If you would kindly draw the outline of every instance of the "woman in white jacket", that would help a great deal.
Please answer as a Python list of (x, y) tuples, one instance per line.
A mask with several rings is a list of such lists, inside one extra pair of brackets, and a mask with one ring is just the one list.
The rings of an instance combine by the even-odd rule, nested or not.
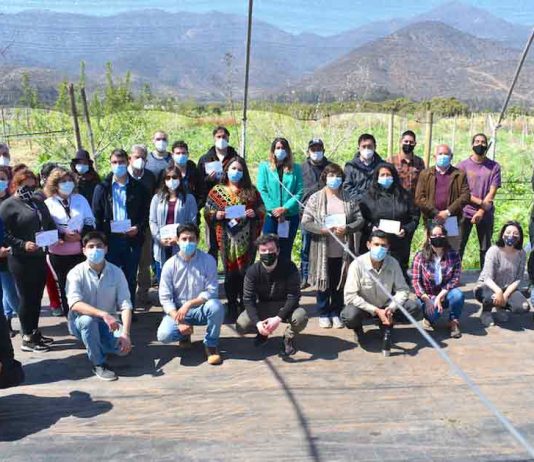
[(167, 168), (162, 176), (160, 188), (151, 201), (149, 218), (150, 228), (153, 239), (153, 251), (155, 263), (156, 275), (159, 282), (162, 268), (166, 260), (178, 251), (176, 232), (177, 224), (196, 223), (198, 210), (196, 201), (193, 195), (187, 193), (183, 184), (180, 170), (174, 165)]

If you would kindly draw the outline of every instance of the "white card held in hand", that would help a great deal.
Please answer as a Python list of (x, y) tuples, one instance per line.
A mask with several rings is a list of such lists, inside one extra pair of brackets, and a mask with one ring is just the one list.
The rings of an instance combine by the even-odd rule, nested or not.
[(459, 236), (459, 231), (458, 220), (456, 216), (451, 216), (445, 221), (444, 226), (446, 230), (449, 237), (452, 237)]
[(398, 221), (392, 220), (382, 219), (379, 222), (379, 224), (378, 228), (384, 232), (387, 233), (394, 234), (396, 235), (400, 233), (401, 227), (401, 223)]
[(47, 247), (57, 243), (59, 240), (58, 230), (52, 230), (48, 231), (36, 232), (35, 237), (37, 246), (42, 247)]
[(215, 172), (219, 174), (223, 173), (223, 169), (222, 162), (218, 161), (212, 161), (214, 162), (209, 162), (205, 164), (205, 168), (206, 174), (210, 175), (211, 173)]
[(232, 206), (229, 206), (225, 208), (225, 218), (228, 219), (237, 219), (242, 218), (246, 216), (246, 206), (244, 205), (236, 205)]
[(70, 218), (67, 224), (67, 230), (73, 232), (79, 232), (82, 230), (84, 222), (82, 215), (78, 215), (71, 218)]
[(132, 220), (129, 219), (125, 220), (112, 220), (111, 223), (111, 232), (114, 233), (125, 233), (130, 230), (132, 226), (130, 221)]
[(280, 238), (288, 238), (289, 236), (289, 221), (285, 220), (286, 221), (280, 222), (278, 224), (277, 229), (277, 233)]
[(344, 214), (333, 214), (325, 216), (324, 223), (325, 227), (328, 228), (341, 227), (346, 226), (346, 215)]
[(169, 225), (165, 225), (160, 228), (160, 239), (169, 239), (176, 238), (177, 236), (177, 228), (180, 224), (171, 224)]

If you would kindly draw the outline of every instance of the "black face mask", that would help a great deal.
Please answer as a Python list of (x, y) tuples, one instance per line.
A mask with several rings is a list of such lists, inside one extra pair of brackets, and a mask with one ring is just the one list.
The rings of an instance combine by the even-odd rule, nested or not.
[(441, 248), (445, 247), (447, 242), (447, 238), (444, 236), (438, 236), (436, 237), (432, 237), (430, 238), (430, 242), (432, 246), (437, 248)]
[(35, 191), (35, 187), (30, 187), (26, 185), (25, 185), (18, 188), (17, 193), (20, 199), (24, 201), (30, 201), (33, 197)]
[(269, 267), (273, 265), (276, 261), (278, 256), (276, 253), (263, 253), (265, 254), (260, 254), (259, 258), (261, 262), (265, 265)]
[(410, 144), (402, 144), (402, 150), (405, 154), (409, 154), (413, 153), (415, 146)]
[(487, 146), (481, 145), (477, 145), (472, 147), (473, 151), (479, 156), (483, 156), (486, 152), (487, 150)]

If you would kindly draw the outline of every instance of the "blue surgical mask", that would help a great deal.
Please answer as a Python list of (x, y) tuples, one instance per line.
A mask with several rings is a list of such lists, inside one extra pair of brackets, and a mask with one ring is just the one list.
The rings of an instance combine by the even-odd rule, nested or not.
[(68, 196), (72, 193), (75, 187), (75, 186), (74, 182), (70, 181), (66, 181), (58, 184), (58, 189), (60, 193)]
[(388, 189), (392, 186), (393, 182), (394, 182), (393, 177), (389, 176), (385, 177), (379, 177), (377, 181), (384, 189)]
[(76, 171), (80, 174), (82, 175), (88, 172), (89, 170), (89, 166), (85, 164), (76, 164), (75, 167)]
[(117, 177), (123, 177), (127, 172), (127, 166), (124, 164), (116, 164), (112, 166), (112, 170), (113, 174)]
[(281, 161), (285, 159), (287, 157), (287, 153), (286, 150), (282, 149), (276, 149), (274, 153), (275, 156), (277, 160)]
[(445, 154), (441, 154), (437, 156), (436, 165), (441, 168), (446, 168), (450, 166), (450, 156)]
[(188, 154), (174, 154), (173, 157), (174, 162), (178, 165), (180, 166), (184, 166), (187, 164), (188, 158)]
[(322, 151), (311, 151), (310, 153), (310, 157), (313, 162), (321, 162), (324, 157), (324, 152)]
[(9, 182), (10, 181), (4, 180), (0, 180), (0, 192), (4, 192), (8, 188)]
[(326, 185), (330, 188), (334, 190), (338, 190), (342, 183), (342, 178), (340, 177), (327, 177), (326, 181)]
[(183, 254), (184, 256), (188, 257), (192, 256), (195, 252), (197, 247), (197, 243), (195, 242), (188, 242), (185, 244), (180, 244), (180, 250)]
[(105, 255), (105, 250), (101, 248), (91, 248), (86, 251), (86, 257), (89, 262), (93, 264), (100, 264), (104, 261)]
[(381, 246), (375, 246), (370, 248), (370, 253), (372, 260), (377, 261), (383, 261), (386, 256), (388, 252), (388, 248)]
[(227, 176), (228, 174), (228, 179), (233, 183), (237, 183), (241, 180), (243, 176), (243, 172), (238, 170), (228, 170)]

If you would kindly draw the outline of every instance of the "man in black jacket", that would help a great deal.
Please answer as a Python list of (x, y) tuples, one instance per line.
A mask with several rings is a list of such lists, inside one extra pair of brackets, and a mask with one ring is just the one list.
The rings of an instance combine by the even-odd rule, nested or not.
[(150, 197), (148, 197), (141, 183), (130, 178), (127, 168), (128, 164), (128, 155), (123, 149), (115, 149), (110, 156), (112, 172), (95, 189), (92, 206), (96, 223), (96, 229), (105, 233), (109, 241), (109, 250), (107, 254), (107, 260), (121, 268), (125, 275), (129, 288), (133, 306), (135, 306), (135, 296), (137, 280), (137, 273), (142, 246), (147, 226)]
[[(304, 189), (302, 203), (305, 205), (310, 196), (325, 186), (320, 181), (321, 174), (326, 166), (331, 163), (324, 155), (324, 144), (322, 140), (317, 137), (309, 141), (308, 147), (307, 158), (302, 164), (302, 172)], [(301, 266), (300, 270), (301, 278), (301, 290), (310, 286), (307, 281), (308, 275), (309, 255), (311, 240), (310, 234), (302, 226), (301, 231), (302, 240), (301, 257)]]
[(362, 134), (358, 140), (358, 151), (352, 161), (347, 162), (344, 169), (345, 179), (343, 186), (351, 198), (360, 201), (363, 195), (368, 189), (371, 183), (374, 170), (378, 164), (382, 162), (382, 158), (375, 152), (376, 146), (376, 141), (373, 135), (367, 134)]
[[(230, 134), (227, 128), (223, 126), (218, 126), (213, 131), (214, 145), (198, 160), (198, 169), (203, 180), (203, 188), (200, 194), (200, 199), (198, 202), (199, 211), (205, 204), (208, 194), (212, 188), (220, 182), (222, 178), (222, 169), (234, 158), (239, 156), (236, 150), (228, 144)], [(206, 236), (209, 243), (209, 254), (213, 256), (217, 262), (218, 252), (215, 230), (214, 227), (207, 227), (207, 231)], [(208, 174), (206, 170), (206, 163), (221, 162), (221, 167), (220, 172), (212, 171)]]
[(283, 338), (282, 356), (289, 356), (296, 353), (294, 337), (306, 327), (308, 320), (307, 312), (299, 306), (300, 298), (300, 276), (296, 266), (292, 261), (277, 258), (280, 252), (278, 236), (274, 234), (268, 234), (259, 237), (256, 243), (258, 248), (260, 261), (252, 265), (247, 271), (245, 276), (243, 296), (245, 309), (237, 319), (236, 328), (241, 335), (251, 332), (258, 332), (255, 341), (256, 346), (263, 345), (279, 326), (281, 322), (288, 323)]

